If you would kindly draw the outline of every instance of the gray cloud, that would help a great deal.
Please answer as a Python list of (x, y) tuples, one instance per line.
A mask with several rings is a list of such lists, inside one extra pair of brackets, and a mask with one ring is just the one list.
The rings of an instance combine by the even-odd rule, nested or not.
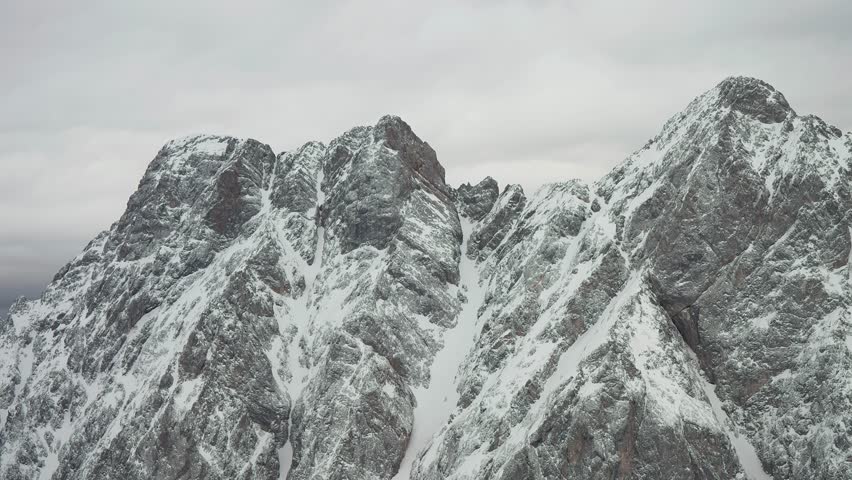
[(384, 113), (398, 113), (435, 147), (452, 183), (475, 180), (488, 175), (532, 189), (544, 182), (575, 177), (594, 180), (655, 134), (665, 120), (697, 95), (730, 74), (755, 75), (776, 85), (800, 113), (815, 113), (847, 131), (852, 125), (852, 99), (847, 90), (852, 72), (852, 2), (832, 1), (687, 2), (668, 0), (654, 2), (461, 2), (319, 1), (298, 5), (293, 2), (165, 2), (58, 1), (24, 2), (0, 1), (0, 106), (0, 294), (0, 311), (18, 294), (34, 295), (92, 236), (118, 218), (150, 159), (167, 139), (189, 133), (206, 132), (255, 137), (285, 151), (311, 139), (328, 140), (354, 125), (371, 123)]

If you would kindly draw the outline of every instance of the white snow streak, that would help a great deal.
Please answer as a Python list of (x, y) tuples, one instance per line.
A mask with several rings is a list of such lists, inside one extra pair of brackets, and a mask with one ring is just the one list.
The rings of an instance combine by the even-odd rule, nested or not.
[(714, 414), (728, 437), (749, 480), (772, 480), (772, 478), (764, 469), (757, 455), (755, 447), (750, 443), (747, 437), (736, 432), (730, 427), (731, 423), (726, 413), (722, 407), (722, 403), (715, 392), (715, 386), (711, 384), (703, 378), (700, 378), (701, 385), (710, 402)]
[(852, 285), (852, 226), (849, 227), (850, 243), (850, 250), (848, 254), (847, 263), (846, 265), (847, 269), (847, 279), (849, 284)]
[[(643, 272), (639, 272), (633, 274), (616, 297), (612, 299), (606, 309), (595, 323), (584, 332), (560, 355), (555, 372), (548, 379), (543, 388), (539, 398), (527, 414), (535, 413), (533, 425), (537, 425), (544, 417), (537, 411), (544, 408), (546, 402), (554, 393), (560, 385), (575, 377), (579, 371), (579, 366), (582, 361), (608, 341), (611, 328), (620, 316), (623, 315), (622, 310), (629, 301), (641, 288)], [(528, 432), (524, 432), (526, 436), (532, 428)]]

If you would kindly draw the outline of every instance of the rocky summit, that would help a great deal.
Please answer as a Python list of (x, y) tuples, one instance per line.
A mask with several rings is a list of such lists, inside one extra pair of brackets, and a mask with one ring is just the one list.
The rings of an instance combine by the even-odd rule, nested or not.
[(545, 185), (534, 193), (487, 178), (475, 185), (449, 186), (434, 150), (398, 117), (385, 116), (373, 126), (354, 128), (327, 144), (313, 142), (279, 155), (261, 142), (221, 136), (193, 136), (168, 142), (150, 164), (122, 217), (58, 272), (40, 299), (18, 301), (0, 324), (0, 476), (4, 479), (314, 479), (852, 479), (852, 136), (813, 116), (799, 116), (781, 93), (763, 81), (736, 76), (698, 97), (665, 124), (662, 131), (595, 184), (570, 181)]

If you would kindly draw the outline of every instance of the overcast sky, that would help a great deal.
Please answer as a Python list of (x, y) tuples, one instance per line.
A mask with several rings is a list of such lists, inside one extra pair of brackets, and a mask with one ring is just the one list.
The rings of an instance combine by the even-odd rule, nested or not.
[(412, 2), (402, 1), (300, 2), (164, 1), (0, 1), (0, 313), (17, 295), (37, 296), (56, 270), (119, 216), (148, 163), (167, 139), (199, 131), (260, 139), (278, 151), (294, 148), (310, 139), (329, 140), (353, 126), (372, 124), (384, 113), (398, 114), (434, 147), (452, 185), (491, 175), (501, 183), (520, 183), (528, 190), (548, 181), (571, 178), (596, 179), (655, 134), (667, 118), (728, 75), (739, 74), (761, 77), (781, 90), (799, 113), (814, 113), (845, 130), (852, 130), (852, 1), (836, 1), (604, 2), (550, 1)]

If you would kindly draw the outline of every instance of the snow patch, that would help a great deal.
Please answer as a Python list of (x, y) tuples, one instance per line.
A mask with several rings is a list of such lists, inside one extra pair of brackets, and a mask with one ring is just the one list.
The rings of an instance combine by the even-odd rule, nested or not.
[[(49, 480), (53, 475), (59, 466), (59, 454), (61, 447), (69, 441), (73, 431), (73, 427), (70, 416), (70, 411), (66, 410), (64, 415), (63, 422), (59, 429), (53, 431), (53, 440), (52, 444), (46, 444), (48, 454), (44, 461), (44, 467), (39, 471), (39, 480)], [(42, 438), (45, 436), (42, 434)]]
[(768, 329), (771, 323), (777, 316), (777, 312), (771, 312), (751, 320), (751, 323), (754, 328), (761, 329)]
[(396, 397), (396, 391), (393, 385), (389, 384), (385, 384), (382, 388), (382, 391), (386, 396), (391, 397)]
[(20, 350), (18, 367), (20, 380), (15, 386), (14, 393), (14, 399), (19, 400), (25, 386), (33, 372), (34, 357), (33, 350), (33, 342), (30, 342), (21, 352)]
[(204, 385), (203, 381), (203, 377), (200, 376), (193, 379), (185, 381), (179, 385), (177, 392), (173, 398), (173, 403), (176, 411), (180, 414), (187, 412), (195, 403), (198, 399)]
[(788, 379), (793, 378), (792, 371), (789, 369), (785, 369), (785, 370), (778, 374), (773, 376), (770, 380), (770, 383), (774, 383), (774, 382)]
[(282, 448), (279, 449), (279, 479), (283, 480), (288, 478), (289, 473), (294, 455), (292, 443), (289, 438), (290, 433), (288, 429), (288, 439)]

